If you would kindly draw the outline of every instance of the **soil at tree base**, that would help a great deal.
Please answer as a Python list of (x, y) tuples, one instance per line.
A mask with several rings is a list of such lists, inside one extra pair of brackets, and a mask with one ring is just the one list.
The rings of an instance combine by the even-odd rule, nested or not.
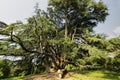
[(61, 79), (57, 77), (59, 76), (54, 72), (53, 73), (43, 74), (40, 75), (40, 74), (32, 76), (32, 77), (25, 79), (23, 80), (70, 80), (71, 77), (76, 77), (74, 76), (78, 73), (72, 72), (68, 72), (65, 76), (65, 77)]

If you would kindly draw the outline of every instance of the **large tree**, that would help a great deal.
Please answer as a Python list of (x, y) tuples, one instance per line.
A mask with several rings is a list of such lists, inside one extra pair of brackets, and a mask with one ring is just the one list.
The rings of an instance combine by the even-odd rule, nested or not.
[(21, 53), (21, 55), (27, 53), (26, 55), (31, 56), (36, 64), (41, 64), (46, 67), (48, 68), (52, 67), (55, 71), (58, 71), (60, 69), (65, 69), (66, 65), (70, 64), (77, 65), (78, 65), (76, 58), (80, 58), (78, 54), (80, 49), (79, 49), (81, 45), (85, 44), (90, 45), (88, 44), (87, 43), (86, 36), (85, 36), (87, 33), (92, 34), (89, 32), (92, 32), (94, 27), (100, 22), (104, 22), (108, 14), (107, 10), (107, 6), (102, 2), (97, 2), (93, 0), (50, 0), (47, 12), (41, 11), (36, 5), (36, 15), (32, 16), (33, 17), (28, 18), (28, 23), (26, 24), (24, 24), (20, 22), (15, 23), (7, 26), (5, 29), (1, 30), (1, 33), (5, 35), (8, 35), (9, 37), (8, 41), (17, 45), (17, 49), (21, 49), (22, 48), (25, 52), (26, 53)]

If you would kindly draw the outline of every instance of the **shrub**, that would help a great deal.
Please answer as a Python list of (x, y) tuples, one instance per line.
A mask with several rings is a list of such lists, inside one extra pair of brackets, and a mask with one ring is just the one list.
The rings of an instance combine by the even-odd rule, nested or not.
[(5, 78), (10, 76), (11, 69), (10, 66), (11, 68), (10, 61), (6, 60), (4, 60), (0, 59), (0, 77)]

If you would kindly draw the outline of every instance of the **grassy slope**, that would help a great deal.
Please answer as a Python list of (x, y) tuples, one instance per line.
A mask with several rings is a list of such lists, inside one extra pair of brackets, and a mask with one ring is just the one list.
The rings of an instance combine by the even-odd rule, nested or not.
[[(62, 80), (120, 80), (120, 73), (113, 72), (105, 71), (81, 71), (81, 72), (73, 74), (68, 77)], [(1, 79), (4, 80), (23, 80), (24, 77), (12, 77), (14, 78)], [(29, 75), (29, 77), (30, 77), (30, 76)]]
[(70, 79), (68, 80), (120, 80), (120, 73), (113, 72), (105, 71), (82, 71), (84, 72), (79, 72), (82, 74), (77, 74)]

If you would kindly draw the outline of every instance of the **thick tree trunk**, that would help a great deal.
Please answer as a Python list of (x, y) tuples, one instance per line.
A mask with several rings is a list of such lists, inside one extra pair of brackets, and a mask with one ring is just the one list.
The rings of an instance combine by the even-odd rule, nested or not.
[[(40, 42), (40, 52), (43, 53), (42, 47), (42, 43)], [(40, 41), (43, 41), (42, 40), (42, 36), (40, 34)]]
[(69, 22), (68, 17), (66, 12), (65, 15), (65, 38), (68, 37), (68, 32)]
[(66, 39), (68, 32), (68, 28), (66, 24), (65, 29), (65, 37)]
[(58, 69), (57, 72), (59, 78), (64, 78), (67, 72), (67, 70), (63, 69)]
[[(57, 59), (52, 60), (52, 67), (50, 68), (50, 72), (55, 72), (57, 74), (58, 78), (63, 78), (66, 72), (65, 67), (64, 57), (63, 56), (59, 56), (59, 61), (54, 61)], [(52, 59), (53, 59), (53, 58), (52, 57)]]
[(72, 42), (74, 40), (76, 32), (76, 26), (72, 35)]

